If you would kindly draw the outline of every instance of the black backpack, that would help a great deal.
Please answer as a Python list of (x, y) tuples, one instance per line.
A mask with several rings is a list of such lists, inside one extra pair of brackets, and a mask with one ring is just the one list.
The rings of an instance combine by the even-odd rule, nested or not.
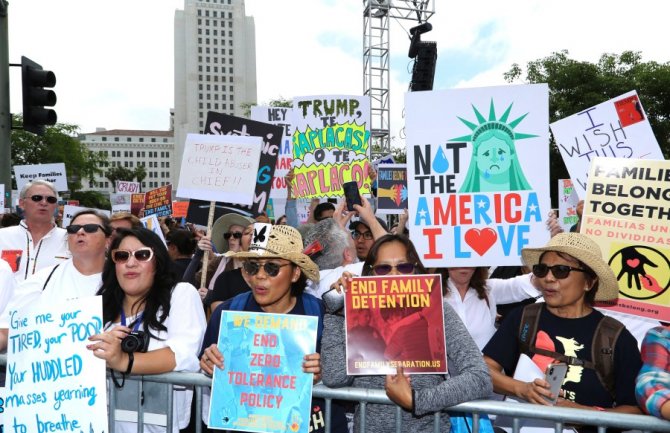
[(524, 306), (519, 329), (518, 338), (521, 352), (529, 356), (536, 354), (548, 356), (567, 364), (593, 369), (601, 383), (611, 396), (615, 400), (614, 355), (616, 342), (624, 327), (622, 323), (605, 315), (598, 324), (591, 343), (591, 362), (579, 358), (540, 348), (534, 347), (540, 314), (544, 303), (537, 303)]

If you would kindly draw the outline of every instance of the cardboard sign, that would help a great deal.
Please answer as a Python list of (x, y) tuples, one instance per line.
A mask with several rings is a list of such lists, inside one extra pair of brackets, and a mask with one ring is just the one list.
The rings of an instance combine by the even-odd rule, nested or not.
[(295, 197), (302, 198), (337, 197), (343, 196), (342, 184), (349, 181), (357, 181), (360, 194), (370, 194), (369, 168), (370, 116), (370, 100), (366, 96), (339, 96), (319, 96), (296, 98), (293, 104), (295, 127), (292, 138), (293, 162), (295, 178), (292, 190)]
[(670, 321), (670, 223), (670, 205), (670, 161), (659, 161), (617, 158), (595, 158), (592, 163), (580, 231), (588, 235), (600, 245), (604, 259), (612, 269), (619, 282), (619, 302), (598, 304), (621, 312), (655, 319), (661, 321)]
[(519, 265), (521, 249), (527, 246), (544, 245), (550, 236), (543, 222), (550, 209), (548, 125), (548, 88), (546, 84), (538, 84), (422, 92), (411, 92), (406, 95), (407, 167), (409, 198), (409, 222), (411, 237), (425, 266), (432, 267)]
[(247, 137), (227, 135), (208, 135), (188, 134), (183, 155), (177, 196), (183, 198), (217, 201), (249, 205), (253, 203), (263, 139), (259, 137)]
[(144, 216), (155, 215), (158, 217), (170, 216), (172, 213), (172, 185), (167, 185), (145, 192)]
[(112, 213), (123, 212), (131, 212), (131, 194), (123, 193), (110, 193), (110, 201), (111, 205)]
[(116, 183), (116, 193), (140, 193), (140, 182), (125, 181), (117, 180)]
[(88, 338), (103, 331), (102, 312), (102, 298), (98, 296), (77, 299), (56, 304), (37, 304), (20, 311), (10, 312), (5, 409), (5, 423), (15, 432), (80, 431), (90, 432), (104, 432), (108, 427), (105, 361), (96, 357), (86, 347), (90, 342)]
[(73, 217), (80, 211), (87, 210), (91, 209), (111, 217), (111, 212), (108, 210), (97, 209), (70, 205), (64, 205), (63, 210), (62, 227), (66, 227), (70, 225)]
[(221, 318), (218, 344), (226, 364), (225, 370), (216, 368), (213, 377), (208, 424), (209, 428), (224, 429), (231, 431), (290, 432), (309, 433), (309, 426), (313, 375), (302, 372), (302, 357), (316, 351), (316, 343), (318, 318), (313, 316), (259, 313), (255, 312), (224, 311)]
[(441, 275), (411, 275), (376, 277), (354, 277), (345, 298), (347, 369), (347, 375), (395, 374), (397, 367), (403, 367), (406, 373), (447, 373), (442, 294)]
[(269, 124), (280, 126), (283, 130), (283, 136), (280, 144), (273, 177), (270, 198), (287, 198), (287, 190), (285, 178), (292, 165), (292, 158), (291, 139), (293, 132), (293, 113), (292, 108), (287, 107), (251, 106), (251, 119)]
[(13, 166), (18, 189), (20, 191), (26, 183), (38, 179), (45, 180), (54, 184), (57, 191), (68, 191), (66, 171), (64, 163), (54, 163), (50, 164)]
[(377, 170), (377, 212), (381, 214), (402, 214), (404, 210), (408, 208), (407, 171), (405, 164), (380, 164)]
[(558, 218), (559, 224), (562, 228), (564, 232), (569, 232), (574, 225), (578, 223), (579, 219), (577, 212), (577, 205), (579, 201), (579, 198), (570, 179), (558, 179), (558, 201), (559, 207)]
[(636, 92), (632, 91), (558, 121), (551, 124), (551, 130), (569, 173), (579, 198), (584, 199), (586, 194), (587, 178), (590, 162), (596, 157), (635, 158), (642, 159), (663, 160), (664, 158)]

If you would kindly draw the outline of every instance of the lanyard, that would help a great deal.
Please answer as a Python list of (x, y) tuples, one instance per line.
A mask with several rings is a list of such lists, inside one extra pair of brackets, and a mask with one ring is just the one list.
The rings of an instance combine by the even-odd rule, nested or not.
[[(132, 330), (133, 332), (137, 332), (142, 321), (143, 313), (142, 311), (137, 317), (134, 323), (133, 329)], [(122, 308), (120, 313), (121, 317), (121, 324), (122, 326), (126, 326), (126, 317), (124, 312)]]
[[(28, 273), (30, 261), (30, 246), (32, 239), (28, 234), (29, 230), (27, 226), (25, 226), (26, 232), (26, 251), (27, 255), (26, 260), (26, 267), (25, 272), (24, 279), (28, 279)], [(37, 259), (39, 255), (44, 238), (42, 238), (39, 243), (37, 249), (35, 257), (33, 263), (33, 267), (31, 275), (35, 273), (37, 263)]]

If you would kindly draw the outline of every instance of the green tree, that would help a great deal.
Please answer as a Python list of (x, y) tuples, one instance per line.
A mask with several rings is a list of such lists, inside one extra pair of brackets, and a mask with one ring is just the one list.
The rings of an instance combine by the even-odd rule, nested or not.
[[(603, 54), (597, 63), (593, 63), (571, 59), (568, 50), (553, 53), (547, 57), (528, 62), (524, 79), (523, 70), (518, 64), (514, 64), (504, 76), (508, 82), (547, 83), (549, 87), (549, 108), (550, 122), (554, 122), (632, 90), (636, 90), (639, 96), (657, 140), (666, 158), (670, 157), (670, 62), (660, 63), (653, 61), (643, 62), (641, 52), (625, 51), (620, 54)], [(556, 180), (569, 177), (558, 148), (552, 137), (551, 144), (551, 185), (556, 185)]]
[(140, 192), (141, 190), (141, 186), (143, 181), (146, 177), (147, 176), (147, 172), (145, 167), (143, 164), (137, 166), (134, 171), (134, 176), (136, 180), (140, 183)]
[(267, 103), (263, 104), (251, 103), (242, 103), (241, 107), (244, 111), (244, 117), (250, 118), (251, 114), (251, 107), (259, 105), (264, 105), (272, 107), (286, 107), (291, 108), (293, 103), (291, 99), (286, 99), (280, 96), (279, 98), (271, 100)]
[(99, 209), (110, 209), (111, 205), (110, 200), (104, 196), (101, 192), (92, 190), (87, 191), (77, 191), (71, 194), (70, 197), (71, 200), (78, 200), (81, 207), (87, 207)]
[(105, 176), (111, 183), (113, 187), (113, 191), (116, 192), (116, 180), (125, 181), (132, 181), (135, 177), (135, 171), (125, 167), (118, 166), (110, 168), (106, 171)]
[[(11, 130), (11, 165), (30, 165), (54, 163), (65, 163), (69, 189), (72, 193), (82, 188), (82, 181), (86, 179), (92, 182), (96, 175), (103, 173), (101, 168), (107, 159), (102, 152), (91, 152), (77, 137), (79, 129), (77, 125), (59, 123), (46, 128), (45, 136), (39, 136), (19, 129)], [(22, 115), (12, 115), (13, 126), (23, 125)]]

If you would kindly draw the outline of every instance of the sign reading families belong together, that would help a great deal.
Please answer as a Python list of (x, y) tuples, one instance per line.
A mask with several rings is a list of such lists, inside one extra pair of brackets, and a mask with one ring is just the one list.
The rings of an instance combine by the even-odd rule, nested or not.
[(407, 168), (409, 199), (409, 221), (411, 237), (426, 267), (507, 265), (519, 265), (521, 248), (545, 244), (549, 236), (543, 221), (550, 208), (548, 126), (548, 87), (544, 84), (512, 86), (410, 93), (406, 95), (407, 121)]

